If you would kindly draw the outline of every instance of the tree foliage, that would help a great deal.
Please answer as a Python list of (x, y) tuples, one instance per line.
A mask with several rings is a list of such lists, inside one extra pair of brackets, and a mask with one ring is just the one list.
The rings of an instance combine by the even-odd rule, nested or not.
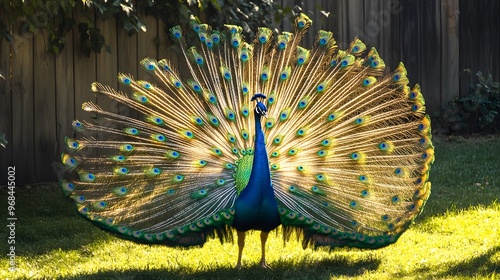
[(225, 23), (242, 25), (246, 36), (253, 36), (257, 27), (266, 26), (274, 29), (286, 13), (291, 15), (291, 9), (285, 9), (269, 0), (254, 0), (250, 1), (240, 0), (227, 1), (223, 0), (166, 0), (162, 1), (146, 0), (142, 1), (120, 0), (0, 0), (0, 33), (2, 37), (10, 42), (14, 41), (13, 33), (22, 36), (42, 31), (46, 33), (49, 39), (48, 51), (56, 54), (62, 51), (66, 42), (66, 35), (76, 27), (80, 35), (82, 51), (88, 56), (93, 52), (100, 52), (105, 45), (105, 39), (96, 25), (97, 20), (103, 21), (115, 17), (128, 34), (147, 31), (147, 27), (142, 20), (145, 16), (154, 16), (162, 21), (165, 26), (165, 31), (176, 25), (186, 25), (193, 17), (194, 10), (210, 15), (206, 21), (216, 29), (222, 29)]

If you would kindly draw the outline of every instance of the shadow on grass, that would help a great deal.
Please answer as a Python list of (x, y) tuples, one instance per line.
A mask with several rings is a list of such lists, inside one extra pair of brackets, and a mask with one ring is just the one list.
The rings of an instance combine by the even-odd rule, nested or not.
[[(460, 276), (469, 277), (477, 277), (480, 275), (488, 275), (495, 274), (500, 272), (500, 258), (494, 256), (500, 252), (500, 246), (496, 246), (481, 254), (475, 257), (468, 259), (464, 261), (456, 262), (444, 263), (440, 266), (444, 266), (447, 268), (443, 271), (435, 274), (434, 273), (433, 278), (440, 279), (446, 279), (452, 277)], [(429, 267), (424, 267), (411, 272), (411, 275), (426, 275), (429, 271)], [(409, 275), (401, 275), (400, 277), (407, 276)]]
[(498, 171), (500, 168), (500, 159), (498, 155), (500, 152), (500, 137), (489, 137), (466, 139), (459, 137), (449, 137), (447, 138), (438, 138), (433, 140), (435, 145), (435, 161), (431, 168), (429, 180), (432, 182), (431, 194), (421, 215), (417, 218), (417, 222), (422, 221), (435, 216), (439, 216), (448, 212), (458, 212), (462, 210), (466, 210), (476, 206), (488, 206), (498, 201), (498, 193), (500, 193), (500, 177), (498, 177)]
[(500, 253), (500, 246), (497, 246), (490, 249), (482, 254), (468, 260), (456, 263), (452, 263), (448, 265), (446, 271), (442, 272), (436, 276), (444, 278), (459, 275), (464, 276), (468, 276), (487, 275), (495, 273), (500, 273), (500, 257), (494, 258), (496, 254)]
[[(33, 186), (24, 186), (16, 188), (16, 201), (15, 216), (17, 217), (16, 226), (16, 254), (19, 256), (26, 256), (31, 257), (48, 253), (54, 250), (62, 250), (66, 251), (78, 249), (97, 241), (110, 239), (110, 236), (97, 229), (78, 215), (73, 201), (62, 194), (57, 185), (55, 183)], [(0, 197), (4, 197), (7, 192), (7, 188), (0, 186)], [(7, 215), (6, 211), (0, 211), (0, 219), (6, 220), (3, 216)], [(0, 238), (3, 238), (4, 232), (2, 231)]]
[(162, 269), (129, 270), (125, 271), (106, 271), (76, 276), (67, 279), (132, 279), (136, 280), (141, 279), (222, 279), (281, 279), (285, 280), (300, 279), (330, 279), (334, 276), (343, 276), (352, 277), (364, 274), (366, 272), (375, 271), (379, 266), (381, 261), (377, 259), (352, 261), (352, 259), (342, 258), (334, 260), (323, 260), (313, 263), (305, 263), (297, 265), (291, 262), (282, 262), (272, 267), (272, 269), (264, 269), (256, 265), (238, 270), (233, 268), (223, 267), (201, 269), (195, 272), (187, 272), (180, 269), (176, 270)]

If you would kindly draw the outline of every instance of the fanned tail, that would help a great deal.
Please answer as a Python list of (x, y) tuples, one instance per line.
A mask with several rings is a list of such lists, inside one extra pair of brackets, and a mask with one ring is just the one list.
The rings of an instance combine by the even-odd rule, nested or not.
[(387, 73), (384, 62), (374, 48), (366, 52), (366, 47), (357, 37), (346, 50), (338, 50), (333, 33), (319, 30), (313, 49), (308, 50), (299, 45), (311, 22), (305, 15), (300, 15), (295, 22), (295, 30), (274, 36), (272, 30), (261, 28), (252, 44), (243, 41), (241, 26), (227, 25), (224, 31), (212, 30), (210, 26), (193, 21), (190, 26), (198, 39), (196, 46), (187, 47), (182, 30), (177, 27), (171, 28), (171, 35), (179, 44), (183, 65), (189, 72), (189, 77), (181, 77), (167, 60), (144, 59), (141, 64), (155, 79), (156, 84), (119, 73), (118, 80), (130, 88), (126, 94), (95, 82), (92, 86), (93, 90), (129, 107), (140, 116), (134, 118), (106, 111), (91, 102), (83, 103), (83, 109), (98, 116), (96, 123), (74, 121), (73, 126), (80, 135), (78, 139), (66, 139), (69, 152), (62, 155), (62, 160), (68, 169), (68, 175), (60, 182), (64, 192), (76, 201), (80, 214), (102, 228), (125, 238), (140, 242), (182, 246), (201, 245), (210, 237), (217, 236), (223, 241), (233, 238), (230, 229), (235, 213), (233, 206), (239, 194), (247, 185), (252, 168), (254, 128), (251, 97), (258, 92), (267, 96), (268, 117), (263, 124), (275, 196), (286, 239), (292, 231), (298, 231), (303, 238), (303, 246), (349, 246), (363, 248), (379, 248), (395, 242), (421, 211), (430, 193), (429, 170), (434, 158), (429, 118), (425, 113), (425, 104), (419, 85), (409, 88), (404, 65), (400, 64), (393, 73)]

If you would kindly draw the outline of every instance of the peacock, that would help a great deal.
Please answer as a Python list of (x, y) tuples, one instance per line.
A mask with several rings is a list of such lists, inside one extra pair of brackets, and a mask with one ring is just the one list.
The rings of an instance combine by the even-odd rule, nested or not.
[(92, 122), (74, 120), (72, 124), (77, 136), (65, 139), (66, 151), (60, 156), (66, 171), (60, 182), (63, 192), (75, 201), (77, 212), (97, 226), (122, 238), (141, 243), (179, 247), (202, 246), (209, 238), (217, 238), (222, 242), (233, 242), (236, 230), (238, 249), (237, 268), (241, 268), (241, 259), (247, 230), (260, 230), (262, 253), (260, 265), (266, 268), (265, 245), (269, 233), (280, 226), (285, 242), (297, 234), (304, 247), (350, 247), (376, 249), (395, 243), (422, 210), (430, 194), (429, 169), (434, 160), (430, 120), (425, 111), (425, 102), (418, 83), (411, 88), (402, 62), (391, 73), (375, 48), (370, 49), (357, 37), (346, 50), (339, 50), (331, 31), (319, 31), (310, 50), (299, 45), (313, 21), (302, 13), (294, 20), (294, 31), (277, 34), (267, 28), (259, 28), (255, 40), (246, 43), (240, 26), (228, 25), (221, 32), (194, 19), (185, 30), (178, 26), (170, 29), (171, 36), (176, 42), (185, 76), (181, 76), (169, 60), (142, 59), (141, 64), (151, 78), (151, 82), (120, 73), (117, 80), (128, 89), (123, 92), (96, 82), (90, 88), (129, 108), (130, 114), (124, 115), (106, 110), (92, 102), (84, 102), (81, 108), (95, 116)]

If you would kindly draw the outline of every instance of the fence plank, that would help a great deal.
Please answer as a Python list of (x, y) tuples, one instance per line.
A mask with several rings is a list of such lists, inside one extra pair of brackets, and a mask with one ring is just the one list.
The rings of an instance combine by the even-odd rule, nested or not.
[[(117, 67), (119, 72), (129, 74), (135, 78), (137, 77), (137, 65), (139, 61), (137, 54), (137, 33), (130, 36), (119, 26), (118, 28), (117, 41), (117, 50), (116, 48), (118, 66)], [(121, 90), (128, 88), (128, 87), (118, 82), (118, 88)], [(114, 73), (115, 75), (115, 80), (118, 73)]]
[(458, 32), (459, 28), (459, 22), (458, 18), (459, 12), (459, 0), (443, 0), (441, 3), (441, 33), (442, 31), (441, 40), (442, 55), (441, 68), (441, 98), (440, 105), (443, 106), (447, 104), (446, 103), (459, 95), (459, 57), (460, 53), (459, 46), (459, 36)]
[(329, 22), (331, 21), (332, 7), (332, 2), (336, 2), (334, 1), (315, 0), (314, 7), (313, 13), (314, 12), (316, 16), (316, 21), (314, 31), (315, 31), (313, 35), (314, 35), (313, 39), (314, 39), (316, 35), (318, 30), (323, 30), (332, 31), (331, 26), (333, 25)]
[(434, 115), (439, 110), (441, 97), (441, 49), (440, 40), (441, 36), (440, 17), (439, 19), (441, 6), (439, 1), (431, 3), (423, 1), (420, 1), (419, 11), (420, 21), (420, 34), (425, 34), (420, 41), (420, 60), (419, 60), (421, 72), (420, 74), (421, 78), (420, 81), (410, 80), (412, 87), (414, 83), (420, 83), (422, 88), (423, 93), (426, 99), (427, 114)]
[[(137, 33), (130, 36), (126, 33), (122, 26), (118, 26), (117, 43), (117, 61), (118, 65), (117, 70), (122, 73), (128, 74), (137, 79), (137, 66), (138, 62), (137, 51)], [(127, 106), (119, 104), (118, 108), (118, 112), (122, 115), (126, 115), (135, 117), (138, 115)], [(118, 83), (118, 89), (126, 93), (129, 93), (129, 87), (121, 83)], [(115, 73), (116, 78), (117, 73)]]
[(383, 57), (387, 66), (389, 66), (389, 69), (394, 69), (399, 63), (403, 59), (401, 47), (400, 42), (402, 41), (401, 32), (401, 15), (403, 11), (403, 3), (399, 0), (384, 0), (384, 8), (391, 14), (389, 23), (384, 23), (384, 37), (387, 42), (384, 46), (382, 50), (385, 53)]
[(469, 87), (470, 75), (463, 71), (469, 68), (472, 72), (477, 71), (478, 65), (476, 58), (477, 50), (477, 40), (476, 36), (477, 30), (470, 28), (477, 25), (478, 19), (478, 1), (460, 0), (459, 4), (460, 9), (459, 32), (459, 43), (460, 55), (459, 59), (460, 75), (460, 96), (463, 97), (468, 93)]
[[(72, 122), (75, 115), (74, 77), (74, 73), (73, 40), (73, 33), (71, 32), (67, 35), (65, 49), (55, 57), (55, 80), (56, 102), (56, 119), (57, 135), (56, 139), (57, 147), (57, 154), (56, 156), (66, 151), (66, 146), (64, 141), (65, 137), (73, 135)], [(58, 158), (50, 164), (56, 176), (58, 180), (62, 174), (63, 167)]]
[[(105, 21), (99, 20), (98, 19), (96, 24), (101, 31), (102, 35), (106, 38), (106, 46), (96, 57), (96, 65), (97, 81), (105, 85), (107, 85), (115, 89), (118, 89), (117, 73), (118, 61), (117, 54), (118, 56), (117, 43), (117, 33), (116, 18), (111, 18)], [(118, 111), (118, 102), (115, 101), (103, 95), (99, 94), (97, 96), (97, 103), (102, 109), (114, 112)]]
[(12, 53), (12, 122), (13, 122), (11, 143), (13, 163), (16, 168), (16, 174), (23, 174), (21, 176), (16, 177), (16, 184), (20, 185), (29, 183), (39, 181), (35, 174), (34, 132), (34, 121), (33, 114), (34, 110), (33, 101), (34, 97), (33, 76), (34, 71), (33, 60), (33, 38), (27, 37), (16, 36), (16, 41)]
[(333, 35), (340, 49), (341, 42), (343, 42), (343, 4), (343, 0), (333, 0), (331, 1), (325, 1), (325, 6), (326, 4), (325, 10), (330, 13), (328, 18), (327, 25), (326, 29), (333, 32)]
[[(158, 32), (158, 20), (153, 17), (150, 16), (143, 18), (147, 28), (147, 32), (141, 32), (138, 34), (137, 57), (139, 61), (143, 59), (148, 57), (158, 59), (158, 46), (157, 42)], [(140, 79), (144, 79), (148, 80), (152, 78), (138, 63), (138, 76)]]
[(56, 114), (55, 77), (55, 72), (54, 55), (47, 52), (48, 39), (40, 33), (34, 37), (34, 114), (34, 134), (35, 168), (37, 181), (45, 182), (54, 180), (54, 174), (49, 164), (55, 160), (57, 152)]
[(495, 81), (500, 82), (500, 50), (500, 34), (500, 1), (489, 1), (493, 4), (491, 8), (492, 9), (488, 8), (489, 14), (490, 19), (492, 20), (491, 24), (492, 32), (491, 30), (492, 37), (492, 41), (491, 43), (493, 52), (492, 55), (492, 64), (493, 68), (492, 69), (494, 73), (492, 73)]
[[(138, 36), (136, 32), (128, 34), (123, 25), (118, 22), (116, 31), (117, 35), (117, 47), (116, 51), (117, 55), (117, 61), (118, 65), (117, 68), (119, 72), (129, 74), (136, 78), (137, 78), (137, 65), (139, 60), (138, 55), (137, 49), (138, 41)], [(118, 89), (123, 90), (128, 87), (118, 82)], [(133, 1), (134, 6), (137, 6), (136, 0)], [(144, 17), (141, 14), (140, 17)], [(115, 73), (115, 75), (119, 73)]]
[[(293, 30), (293, 21), (291, 21), (290, 16), (287, 14), (283, 19), (282, 23), (281, 24), (281, 31), (286, 31), (291, 32), (289, 31)], [(298, 4), (299, 1), (297, 0), (281, 0), (281, 4), (284, 9), (289, 9), (293, 10), (295, 4)]]
[[(313, 22), (313, 23), (306, 35), (304, 37), (301, 43), (302, 47), (310, 48), (312, 47), (318, 31), (325, 28), (325, 16), (321, 12), (322, 8), (321, 5), (323, 1), (319, 0), (311, 0), (303, 3), (302, 7), (303, 11), (302, 12), (308, 16)], [(287, 31), (294, 30), (292, 29)]]
[[(401, 62), (402, 60), (408, 72), (408, 77), (412, 83), (421, 83), (420, 60), (420, 39), (419, 8), (418, 1), (405, 1), (399, 18), (401, 26), (400, 45), (402, 52)], [(422, 93), (427, 97), (427, 93)], [(397, 65), (392, 66), (396, 67)]]
[(179, 69), (179, 60), (178, 62), (179, 55), (176, 51), (176, 46), (170, 35), (167, 30), (165, 30), (163, 22), (159, 21), (158, 24), (158, 38), (159, 42), (158, 53), (158, 59), (165, 59), (169, 60), (171, 66), (175, 69)]
[(383, 2), (381, 1), (364, 1), (364, 24), (363, 33), (359, 36), (362, 41), (367, 45), (368, 51), (372, 47), (376, 47), (379, 51), (382, 58), (389, 56), (385, 51), (385, 45), (389, 43), (385, 41), (384, 32), (384, 23), (390, 21), (390, 13), (384, 9)]
[(478, 25), (476, 31), (479, 36), (478, 40), (477, 59), (481, 67), (476, 70), (484, 72), (482, 74), (491, 74), (498, 81), (500, 66), (500, 48), (499, 44), (500, 36), (500, 22), (499, 18), (500, 4), (499, 0), (480, 0), (478, 10), (480, 14)]
[(344, 32), (345, 36), (340, 44), (343, 49), (347, 48), (355, 37), (361, 37), (364, 33), (364, 0), (344, 0), (343, 6), (344, 8)]
[[(81, 50), (81, 36), (78, 30), (74, 28), (73, 33), (74, 49), (73, 47), (74, 67), (74, 91), (75, 113), (75, 119), (82, 121), (91, 121), (91, 114), (84, 112), (81, 108), (83, 102), (90, 101), (96, 101), (95, 96), (90, 92), (92, 82), (96, 81), (96, 54), (92, 52), (88, 58)], [(82, 12), (75, 12), (75, 17), (77, 22), (80, 20)]]
[(10, 86), (10, 44), (5, 40), (0, 41), (0, 73), (6, 80), (0, 78), (0, 135), (5, 133), (5, 138), (9, 143), (4, 147), (0, 147), (0, 185), (7, 185), (7, 174), (8, 166), (12, 166), (12, 128), (13, 124), (12, 115), (12, 107), (11, 102), (12, 102)]

